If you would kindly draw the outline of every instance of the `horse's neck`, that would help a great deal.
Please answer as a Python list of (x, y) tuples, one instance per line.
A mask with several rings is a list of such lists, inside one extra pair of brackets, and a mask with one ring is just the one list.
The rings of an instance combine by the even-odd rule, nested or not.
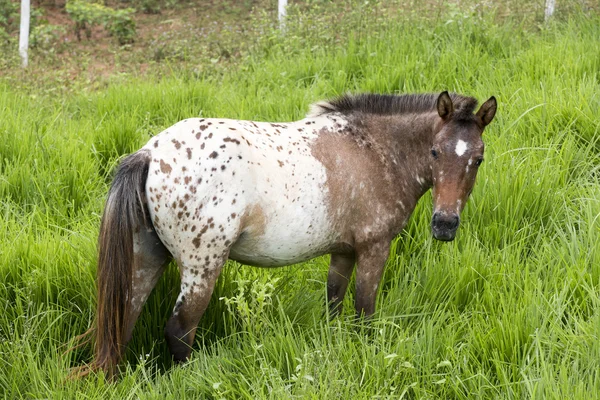
[(413, 186), (419, 197), (431, 187), (432, 183), (430, 150), (433, 142), (434, 126), (437, 120), (436, 112), (426, 113), (391, 116), (375, 116), (367, 120), (366, 124), (371, 126), (366, 126), (367, 130), (375, 141), (379, 142), (379, 148), (385, 152), (384, 156), (390, 163), (390, 167), (398, 179), (406, 185)]

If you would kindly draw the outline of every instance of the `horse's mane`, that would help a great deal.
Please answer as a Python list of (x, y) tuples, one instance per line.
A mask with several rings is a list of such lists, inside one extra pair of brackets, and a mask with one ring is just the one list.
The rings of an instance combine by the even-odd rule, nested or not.
[[(396, 95), (366, 93), (357, 95), (347, 94), (331, 100), (318, 102), (312, 105), (308, 117), (314, 117), (331, 113), (340, 113), (348, 115), (355, 112), (383, 115), (387, 115), (428, 112), (436, 110), (436, 106), (439, 93), (410, 94)], [(477, 105), (477, 99), (461, 95), (452, 92), (450, 96), (454, 105), (454, 110), (453, 118), (456, 120), (467, 119), (471, 119), (474, 110)]]

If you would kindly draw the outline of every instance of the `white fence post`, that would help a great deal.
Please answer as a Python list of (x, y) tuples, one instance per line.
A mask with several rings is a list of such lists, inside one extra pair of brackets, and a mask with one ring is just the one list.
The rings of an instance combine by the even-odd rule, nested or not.
[(552, 16), (555, 10), (555, 8), (556, 0), (546, 0), (545, 13), (545, 22), (547, 22)]
[(19, 53), (22, 59), (22, 63), (23, 67), (27, 67), (28, 63), (28, 46), (29, 40), (30, 18), (30, 0), (21, 0), (20, 32), (19, 41)]
[(285, 20), (286, 14), (287, 0), (279, 0), (278, 3), (278, 17), (281, 31), (285, 29)]

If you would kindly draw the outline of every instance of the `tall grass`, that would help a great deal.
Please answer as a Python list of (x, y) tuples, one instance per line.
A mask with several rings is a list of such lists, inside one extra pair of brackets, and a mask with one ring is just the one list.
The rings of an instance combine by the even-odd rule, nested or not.
[[(599, 398), (600, 388), (600, 143), (600, 18), (575, 17), (537, 29), (470, 15), (447, 17), (444, 23), (409, 22), (405, 19), (368, 20), (353, 34), (321, 45), (318, 37), (293, 31), (286, 37), (272, 36), (234, 68), (217, 71), (179, 71), (167, 77), (136, 79), (98, 91), (59, 96), (38, 95), (0, 83), (0, 358), (0, 396), (7, 398), (382, 398)], [(182, 366), (172, 366), (161, 332), (178, 292), (178, 272), (173, 264), (152, 294), (137, 325), (120, 381), (109, 384), (101, 374), (81, 381), (65, 380), (70, 367), (90, 359), (89, 346), (63, 355), (72, 338), (87, 329), (93, 317), (96, 241), (100, 214), (113, 170), (120, 157), (140, 147), (149, 137), (182, 118), (202, 116), (281, 121), (301, 118), (311, 102), (349, 91), (400, 92), (447, 90), (485, 98), (495, 94), (500, 103), (498, 115), (485, 134), (486, 155), (472, 199), (465, 211), (458, 239), (450, 244), (435, 242), (429, 232), (431, 198), (426, 195), (393, 247), (378, 299), (378, 313), (368, 326), (352, 319), (353, 289), (344, 302), (345, 316), (329, 321), (325, 311), (326, 257), (284, 269), (264, 270), (228, 263), (200, 326), (192, 361)]]

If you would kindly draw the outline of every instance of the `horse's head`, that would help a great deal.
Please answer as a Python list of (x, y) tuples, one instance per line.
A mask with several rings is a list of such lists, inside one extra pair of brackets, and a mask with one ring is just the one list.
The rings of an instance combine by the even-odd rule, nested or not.
[(496, 112), (497, 104), (496, 100), (493, 96), (483, 104), (477, 112), (473, 114), (472, 108), (456, 109), (448, 92), (442, 92), (437, 101), (437, 110), (441, 119), (436, 128), (436, 132), (431, 150), (431, 162), (433, 189), (433, 215), (431, 223), (433, 236), (438, 240), (449, 241), (454, 239), (460, 220), (460, 214), (466, 203), (474, 185), (479, 166), (483, 162), (484, 146), (482, 135), (484, 129), (492, 120)]

